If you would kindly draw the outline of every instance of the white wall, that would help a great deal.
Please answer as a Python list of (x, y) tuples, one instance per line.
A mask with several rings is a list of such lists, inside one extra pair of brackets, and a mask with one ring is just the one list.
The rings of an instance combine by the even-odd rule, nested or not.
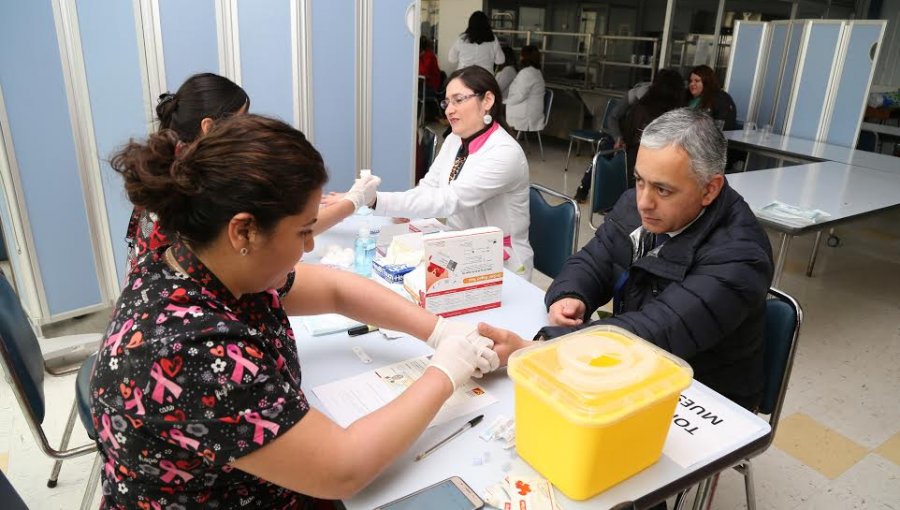
[(439, 67), (449, 75), (456, 70), (456, 64), (451, 64), (447, 59), (448, 53), (454, 42), (467, 27), (468, 19), (472, 12), (483, 9), (483, 0), (442, 0), (440, 4), (438, 31), (439, 48), (438, 53)]

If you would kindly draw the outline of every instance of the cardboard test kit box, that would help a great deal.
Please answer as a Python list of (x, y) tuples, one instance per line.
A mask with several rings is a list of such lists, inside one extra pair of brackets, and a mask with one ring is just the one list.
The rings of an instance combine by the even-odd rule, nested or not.
[(419, 305), (436, 314), (447, 317), (493, 308), (500, 307), (503, 272), (503, 252), (502, 231), (495, 227), (485, 227), (461, 231), (435, 233), (424, 236), (424, 263), (412, 272), (404, 276), (404, 287)]

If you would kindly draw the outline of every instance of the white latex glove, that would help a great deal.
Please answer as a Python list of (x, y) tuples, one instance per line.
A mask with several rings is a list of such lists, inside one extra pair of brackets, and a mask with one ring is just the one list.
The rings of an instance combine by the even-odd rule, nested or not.
[(432, 357), (430, 365), (444, 372), (450, 380), (454, 391), (462, 384), (478, 373), (482, 367), (489, 363), (485, 357), (489, 353), (494, 353), (489, 349), (478, 347), (461, 336), (451, 336), (444, 339)]
[(475, 377), (480, 377), (484, 374), (499, 368), (499, 356), (492, 349), (493, 345), (493, 341), (477, 333), (477, 326), (468, 323), (448, 320), (439, 316), (435, 328), (425, 343), (436, 350), (445, 339), (460, 335), (477, 348), (485, 348), (490, 352), (485, 354), (484, 359), (489, 362), (489, 366), (481, 367)]
[(370, 205), (375, 202), (377, 187), (381, 184), (381, 179), (376, 176), (362, 176), (354, 181), (353, 186), (344, 194), (342, 198), (347, 200), (354, 204), (355, 210), (365, 205)]

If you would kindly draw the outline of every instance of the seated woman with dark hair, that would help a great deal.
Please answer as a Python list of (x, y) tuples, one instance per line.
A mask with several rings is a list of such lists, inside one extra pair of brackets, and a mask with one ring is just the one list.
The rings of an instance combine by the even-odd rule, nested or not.
[[(417, 439), (460, 383), (497, 367), (499, 360), (488, 339), (468, 334), (475, 327), (438, 318), (373, 281), (342, 271), (296, 262), (312, 249), (322, 187), (327, 179), (323, 160), (301, 132), (278, 120), (244, 114), (217, 121), (207, 134), (186, 145), (169, 129), (150, 136), (145, 143), (132, 141), (111, 159), (112, 168), (124, 177), (126, 193), (135, 205), (157, 214), (161, 227), (171, 234), (171, 244), (159, 247), (138, 260), (115, 307), (94, 367), (91, 383), (91, 406), (99, 453), (104, 463), (102, 508), (312, 508), (312, 498), (348, 498), (371, 481)], [(436, 350), (422, 377), (390, 403), (343, 429), (309, 404), (301, 388), (301, 368), (288, 316), (337, 312), (364, 322), (401, 330), (426, 341)]]
[(541, 129), (545, 121), (544, 116), (544, 104), (545, 84), (541, 68), (541, 57), (540, 50), (535, 46), (528, 45), (522, 48), (520, 55), (520, 70), (510, 85), (508, 97), (503, 97), (506, 108), (506, 116), (509, 126), (516, 131), (535, 131)]
[(711, 115), (714, 120), (724, 121), (724, 130), (733, 130), (737, 128), (736, 117), (736, 106), (730, 95), (722, 89), (719, 79), (711, 68), (705, 65), (700, 65), (692, 69), (689, 76), (687, 100), (687, 107), (699, 109)]

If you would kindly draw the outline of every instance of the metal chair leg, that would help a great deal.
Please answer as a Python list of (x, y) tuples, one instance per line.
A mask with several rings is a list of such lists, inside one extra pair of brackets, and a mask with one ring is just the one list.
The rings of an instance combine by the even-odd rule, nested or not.
[(696, 494), (693, 506), (693, 510), (700, 510), (704, 501), (705, 501), (709, 490), (710, 484), (710, 479), (705, 479), (699, 483), (697, 487), (697, 494)]
[(100, 453), (98, 452), (95, 456), (92, 466), (87, 484), (80, 508), (80, 510), (87, 510), (91, 508), (96, 488), (99, 482), (102, 462)]
[(742, 474), (744, 475), (746, 498), (748, 510), (756, 510), (755, 495), (754, 481), (751, 461), (748, 458), (743, 464)]
[(540, 152), (542, 161), (545, 161), (544, 156), (540, 131), (537, 132), (537, 137), (538, 139)]
[(821, 230), (817, 231), (817, 232), (808, 263), (806, 273), (806, 277), (811, 277), (816, 260), (822, 234)]
[(706, 496), (706, 499), (703, 503), (705, 510), (710, 510), (715, 494), (720, 474), (721, 473), (717, 473), (711, 477), (710, 486)]
[[(77, 403), (73, 402), (64, 430), (59, 449), (60, 453), (61, 452), (66, 450), (74, 427), (75, 418), (77, 413), (76, 404)], [(62, 460), (55, 460), (47, 485), (50, 489), (56, 487), (58, 478), (61, 468)]]
[(570, 137), (570, 142), (567, 153), (566, 162), (564, 169), (564, 173), (565, 172), (567, 171), (570, 158), (572, 150), (572, 147), (575, 140), (573, 140), (575, 139)]
[(688, 488), (678, 493), (676, 496), (674, 508), (673, 510), (682, 510), (684, 506), (686, 499)]

